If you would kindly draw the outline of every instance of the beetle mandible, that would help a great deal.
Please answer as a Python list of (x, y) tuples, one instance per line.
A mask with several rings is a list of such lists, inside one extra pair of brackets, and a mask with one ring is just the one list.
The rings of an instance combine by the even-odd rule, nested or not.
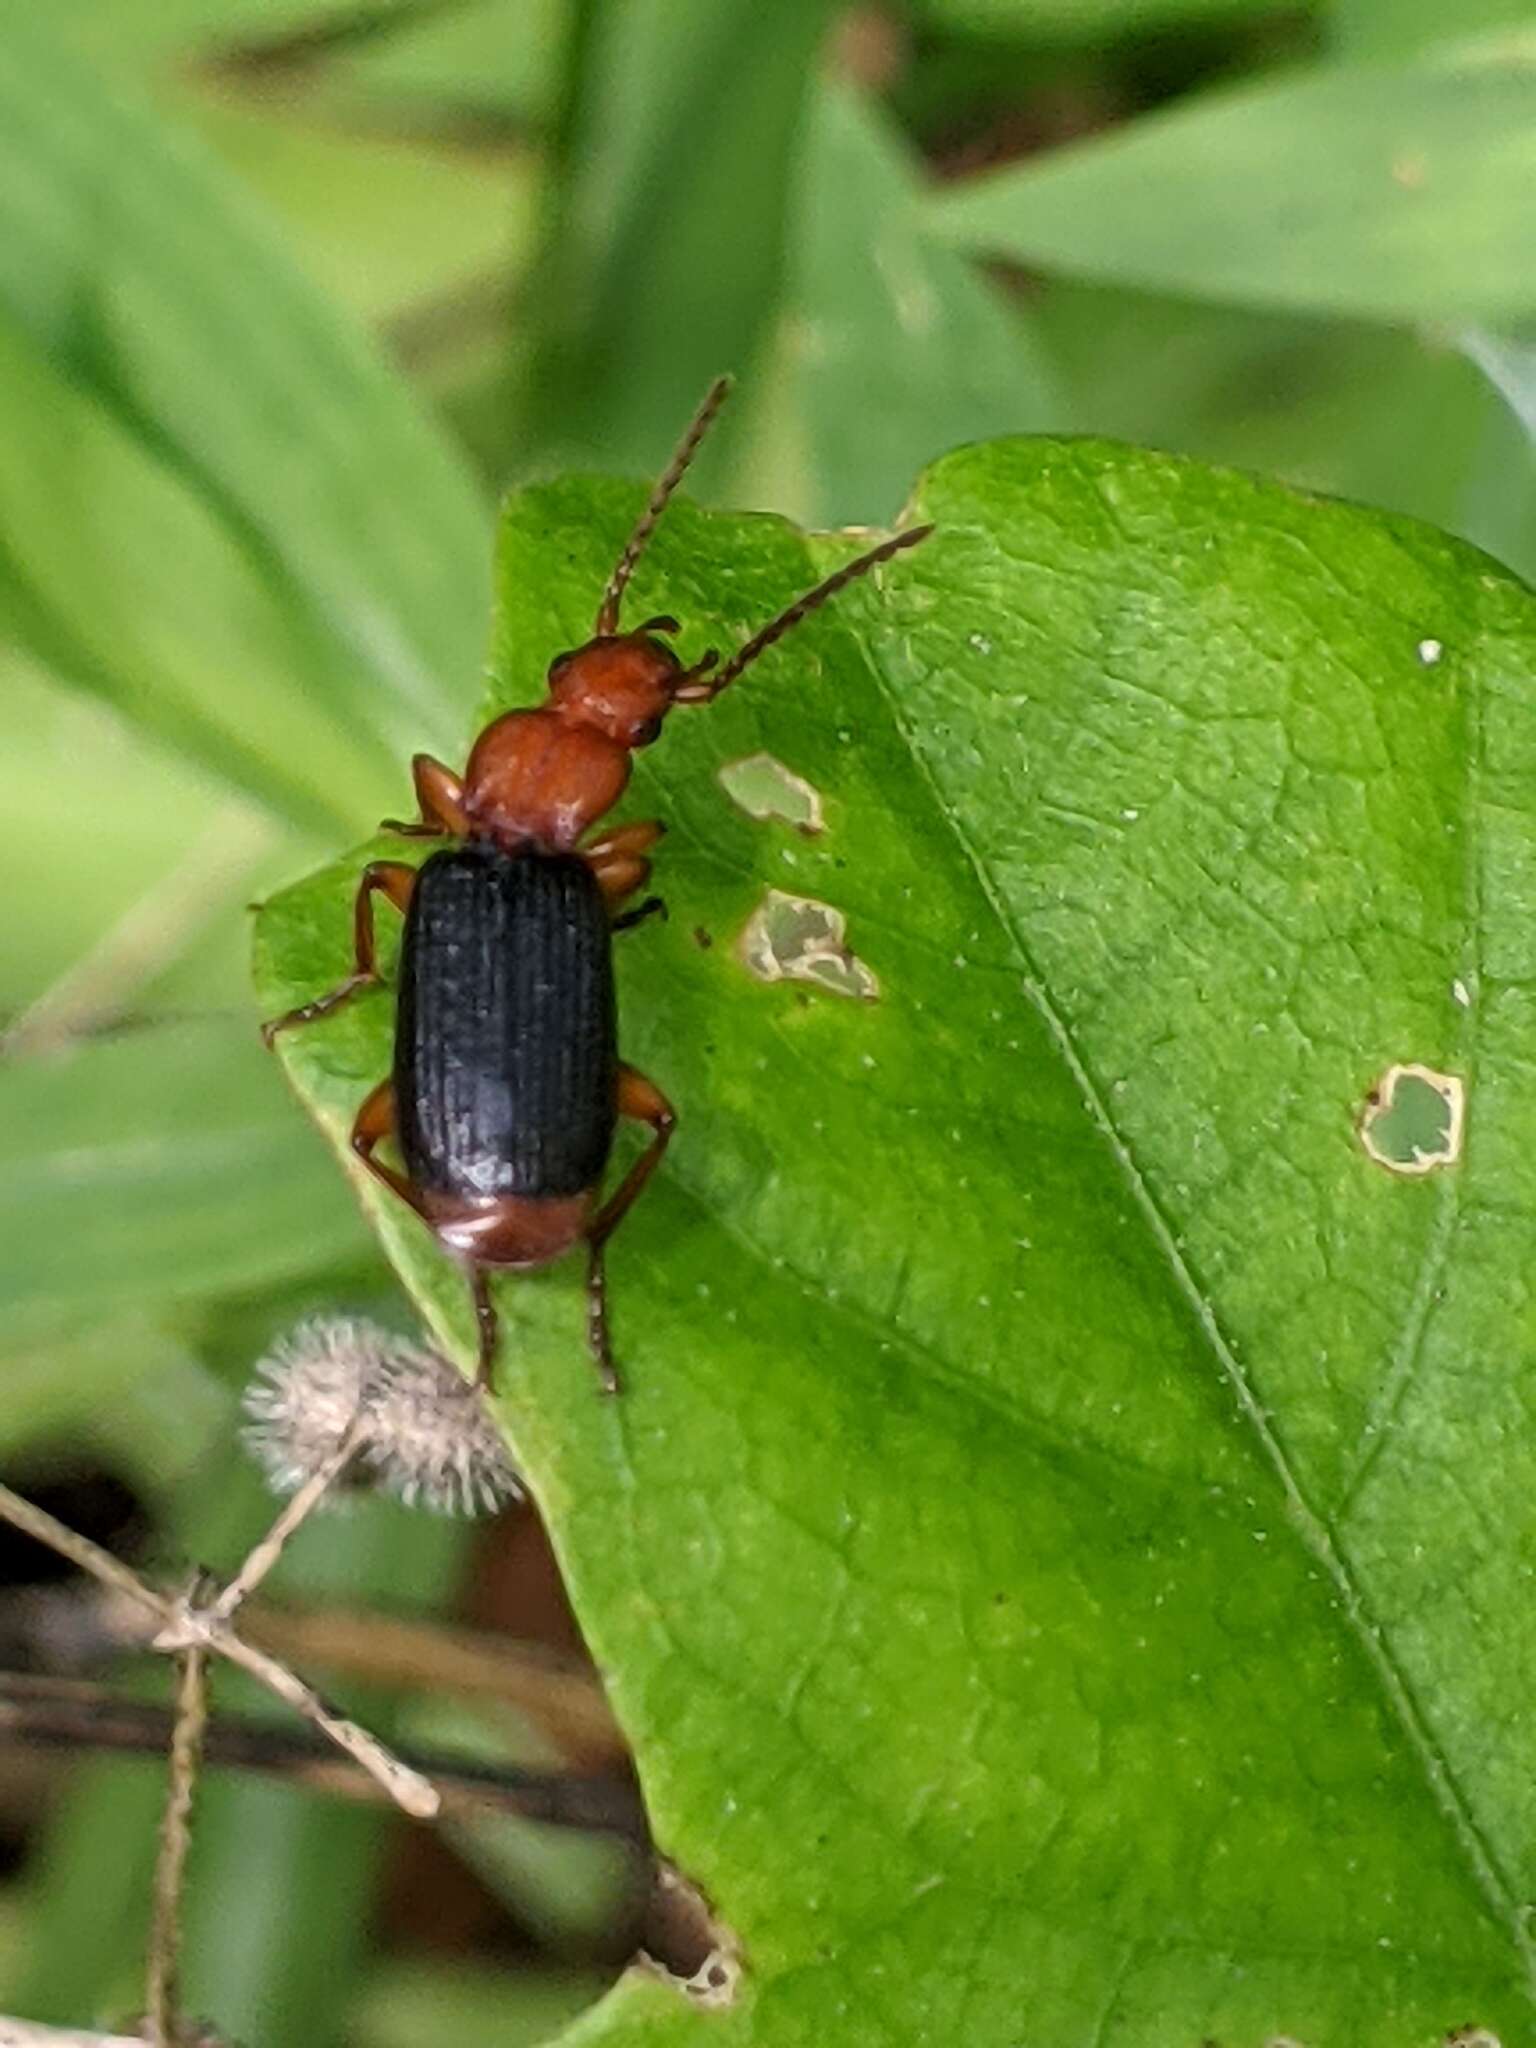
[[(541, 1267), (582, 1243), (588, 1248), (587, 1334), (606, 1391), (618, 1388), (607, 1321), (603, 1248), (661, 1161), (676, 1124), (675, 1111), (656, 1085), (618, 1057), (610, 938), (662, 906), (656, 897), (622, 909), (650, 878), (649, 850), (666, 828), (658, 821), (634, 822), (588, 837), (627, 788), (633, 750), (653, 743), (673, 705), (710, 702), (791, 629), (848, 584), (929, 535), (929, 525), (904, 530), (834, 572), (754, 634), (723, 665), (714, 649), (686, 667), (663, 637), (680, 629), (665, 615), (619, 632), (621, 599), (654, 528), (731, 386), (721, 377), (710, 388), (652, 493), (602, 593), (591, 640), (551, 662), (545, 703), (501, 714), (478, 735), (461, 777), (424, 753), (411, 763), (420, 819), (384, 822), (383, 831), (453, 841), (419, 866), (380, 860), (363, 868), (354, 902), (354, 970), (336, 987), (263, 1025), (263, 1039), (324, 1017), (379, 980), (373, 899), (380, 894), (404, 914), (393, 1072), (367, 1095), (352, 1124), (351, 1145), (369, 1171), (411, 1207), (468, 1272), (479, 1333), (479, 1382), (490, 1384), (499, 1332), (488, 1272)], [(649, 1125), (651, 1141), (605, 1201), (600, 1188), (620, 1116)], [(378, 1157), (380, 1144), (396, 1139), (404, 1170)]]

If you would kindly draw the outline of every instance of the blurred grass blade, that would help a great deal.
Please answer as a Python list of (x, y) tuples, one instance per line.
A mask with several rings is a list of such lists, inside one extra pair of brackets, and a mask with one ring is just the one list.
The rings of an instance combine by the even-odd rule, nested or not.
[(1217, 300), (1388, 320), (1506, 323), (1536, 311), (1531, 222), (1536, 215), (1536, 29), (1528, 27), (1400, 62), (1349, 66), (1218, 94), (1031, 162), (943, 190), (930, 201), (930, 220), (962, 247), (1060, 273)]
[(1452, 11), (1440, 0), (1332, 0), (1327, 19), (1329, 47), (1346, 57), (1395, 57), (1409, 55), (1450, 37), (1467, 37), (1502, 25), (1517, 26), (1530, 22), (1531, 10), (1527, 0), (1462, 0)]
[(920, 463), (959, 443), (997, 433), (1061, 424), (1063, 408), (1053, 373), (1024, 307), (1013, 303), (970, 262), (932, 237), (919, 218), (918, 181), (900, 139), (871, 101), (829, 86), (814, 96), (793, 221), (789, 281), (780, 331), (777, 391), (765, 396), (756, 444), (767, 452), (743, 488), (751, 502), (786, 505), (811, 524), (865, 523), (893, 516)]
[[(1041, 296), (1032, 320), (1069, 390), (1065, 418), (1074, 427), (1272, 474), (1288, 481), (1431, 521), (1480, 545), (1526, 577), (1536, 575), (1536, 466), (1519, 443), (1519, 430), (1466, 355), (1447, 338), (1373, 325), (1206, 303), (1059, 281)], [(1434, 433), (1404, 432), (1404, 420), (1434, 421)]]
[[(357, 0), (54, 0), (54, 11), (81, 42), (114, 63), (155, 61), (167, 62), (225, 44), (271, 43), (358, 27), (361, 12)], [(434, 0), (370, 0), (366, 17), (382, 20), (397, 14), (406, 18)]]
[[(1121, 38), (1177, 35), (1181, 31), (1207, 30), (1275, 16), (1275, 0), (918, 0), (918, 10), (925, 20), (945, 30), (1032, 46), (1084, 46), (1093, 50)], [(1324, 0), (1300, 0), (1296, 13), (1319, 11)]]
[[(749, 377), (770, 337), (784, 288), (788, 197), (817, 53), (833, 9), (829, 0), (634, 0), (621, 7), (584, 0), (577, 6), (542, 257), (533, 298), (539, 324), (527, 415), (544, 459), (563, 465), (600, 458), (605, 468), (654, 468), (712, 378), (725, 370)], [(740, 427), (726, 420), (698, 473), (718, 476)]]
[(258, 1284), (366, 1250), (361, 1227), (322, 1150), (284, 1106), (280, 1081), (247, 1016), (156, 1025), (77, 1043), (49, 1057), (0, 1062), (0, 1298), (17, 1308), (88, 1303), (104, 1318), (116, 1301), (186, 1297)]
[(1507, 337), (1482, 329), (1468, 329), (1461, 337), (1462, 350), (1483, 374), (1521, 426), (1533, 447), (1533, 461), (1536, 461), (1536, 343)]
[[(960, 450), (927, 473), (910, 504), (937, 532), (641, 758), (633, 810), (671, 823), (658, 876), (673, 913), (622, 952), (623, 1046), (681, 1110), (668, 1165), (611, 1248), (610, 1288), (625, 1394), (602, 1402), (583, 1346), (580, 1272), (501, 1281), (503, 1410), (638, 1763), (657, 1836), (740, 1938), (749, 1966), (743, 2000), (722, 2021), (633, 1973), (571, 2042), (707, 2041), (723, 2027), (764, 2048), (893, 2042), (1303, 2043), (1398, 2048), (1478, 2025), (1508, 2045), (1531, 2036), (1536, 1845), (1536, 1655), (1529, 1628), (1533, 1157), (1536, 595), (1433, 529), (1151, 453), (1088, 441), (1010, 440)], [(506, 513), (492, 705), (529, 701), (547, 649), (570, 645), (642, 496), (638, 490), (573, 479), (514, 496)], [(733, 643), (851, 545), (675, 503), (641, 571), (634, 604), (683, 618), (682, 653)], [(833, 905), (882, 993), (860, 1004), (751, 976), (737, 941), (767, 887)], [(257, 932), (262, 1001), (272, 1010), (331, 986), (348, 956), (356, 855), (270, 901)], [(1374, 1086), (1395, 1061), (1463, 1079), (1469, 1106), (1457, 1165), (1408, 1179), (1373, 1163), (1358, 1135)], [(388, 1000), (286, 1039), (282, 1057), (350, 1172), (348, 1121), (390, 1063)], [(464, 1358), (474, 1354), (464, 1277), (402, 1203), (373, 1186), (364, 1198), (425, 1316)], [(719, 787), (721, 766), (764, 749), (817, 788), (827, 825), (815, 840), (747, 818)]]
[[(36, 504), (8, 506), (0, 539), (8, 556), (29, 553), (22, 602), (0, 611), (10, 628), (49, 657), (74, 650), (82, 682), (107, 691), (268, 801), (284, 780), (312, 791), (335, 775), (341, 785), (333, 808), (374, 808), (386, 761), (411, 745), (458, 739), (465, 696), (478, 664), (485, 585), (484, 516), (459, 464), (398, 379), (295, 270), (265, 223), (211, 158), (77, 58), (32, 10), (9, 8), (0, 29), (0, 312), (9, 328), (7, 377), (58, 385), (44, 417), (64, 421), (67, 454), (83, 440), (109, 472), (70, 558), (61, 533), (28, 529), (43, 516)], [(92, 618), (100, 581), (123, 617), (134, 585), (142, 618), (120, 673)], [(270, 720), (265, 761), (255, 732), (234, 741), (227, 718), (205, 717), (198, 668), (204, 689)], [(159, 648), (145, 673), (132, 662), (164, 610), (176, 658), (163, 681)], [(233, 591), (236, 615), (221, 631), (215, 616)], [(153, 579), (133, 549), (162, 557)], [(253, 660), (271, 672), (241, 675)]]
[(0, 446), (0, 622), (58, 675), (91, 690), (164, 744), (302, 827), (333, 834), (341, 821), (377, 819), (379, 798), (398, 789), (402, 772), (381, 737), (382, 720), (355, 721), (324, 679), (335, 645), (287, 601), (281, 583), (212, 509), (187, 472), (148, 447), (98, 395), (61, 375), (0, 310), (0, 375), (9, 401)]
[(328, 124), (307, 102), (297, 110), (182, 95), (178, 102), (186, 120), (282, 219), (292, 238), (294, 258), (324, 280), (338, 302), (368, 324), (398, 320), (439, 301), (451, 305), (492, 283), (505, 292), (532, 226), (533, 159), (497, 148), (446, 148), (438, 138), (371, 133), (362, 122)]
[(493, 120), (499, 127), (544, 128), (552, 118), (560, 88), (561, 55), (577, 0), (459, 0), (453, 7), (435, 7), (336, 57), (327, 67), (324, 92), (367, 105), (376, 114), (388, 108), (419, 118), (471, 111)]
[[(22, 1012), (75, 977), (85, 961), (117, 945), (117, 965), (94, 1016), (169, 1004), (185, 1011), (248, 1003), (244, 905), (320, 853), (327, 841), (307, 841), (215, 777), (202, 773), (109, 708), (17, 660), (0, 661), (7, 791), (7, 901), (0, 961), (0, 1045)], [(0, 442), (0, 501), (4, 495), (5, 451)], [(61, 792), (67, 790), (67, 829), (61, 829)], [(119, 947), (125, 937), (136, 941), (132, 957)]]

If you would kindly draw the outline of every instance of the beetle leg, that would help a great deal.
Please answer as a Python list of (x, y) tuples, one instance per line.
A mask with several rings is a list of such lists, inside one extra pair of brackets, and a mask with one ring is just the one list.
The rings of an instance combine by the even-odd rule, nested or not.
[[(404, 1174), (376, 1157), (376, 1147), (396, 1131), (396, 1104), (393, 1080), (385, 1079), (370, 1092), (357, 1112), (350, 1138), (352, 1148), (369, 1172), (431, 1226), (433, 1220), (422, 1195)], [(490, 1295), (487, 1268), (473, 1261), (467, 1265), (478, 1332), (478, 1359), (477, 1384), (491, 1389), (498, 1334), (497, 1312)]]
[(494, 1364), (499, 1341), (499, 1322), (497, 1309), (491, 1294), (488, 1269), (482, 1264), (472, 1262), (468, 1268), (472, 1300), (478, 1335), (478, 1359), (476, 1385), (494, 1392)]
[(622, 856), (603, 866), (593, 869), (595, 878), (607, 904), (612, 908), (644, 886), (651, 876), (651, 863), (642, 857)]
[(595, 870), (610, 862), (613, 856), (642, 855), (665, 833), (666, 827), (660, 820), (638, 821), (618, 827), (602, 835), (581, 850), (583, 856)]
[(406, 910), (416, 878), (416, 869), (402, 863), (383, 861), (370, 863), (362, 870), (354, 903), (354, 971), (331, 991), (261, 1025), (262, 1038), (269, 1048), (280, 1031), (314, 1021), (341, 1006), (361, 989), (375, 984), (380, 978), (377, 966), (377, 947), (372, 898), (375, 893), (384, 894), (402, 913)]
[(658, 914), (665, 920), (667, 916), (666, 903), (658, 896), (651, 896), (638, 905), (614, 917), (610, 929), (616, 933), (633, 927), (654, 914)]
[[(651, 865), (644, 853), (666, 830), (660, 821), (640, 821), (614, 829), (580, 850), (581, 856), (589, 865), (606, 901), (611, 907), (644, 886), (650, 875)], [(614, 929), (626, 928), (619, 922), (615, 921)]]
[(405, 836), (421, 837), (448, 836), (468, 837), (468, 821), (463, 808), (463, 788), (461, 779), (430, 755), (422, 753), (414, 756), (412, 762), (412, 780), (420, 812), (418, 821), (383, 820), (381, 829)]
[(604, 1258), (604, 1246), (659, 1165), (676, 1124), (676, 1112), (655, 1084), (630, 1066), (621, 1063), (618, 1076), (617, 1107), (620, 1115), (649, 1124), (655, 1135), (588, 1228), (589, 1268), (587, 1293), (589, 1346), (597, 1363), (603, 1389), (610, 1393), (619, 1391), (608, 1326)]

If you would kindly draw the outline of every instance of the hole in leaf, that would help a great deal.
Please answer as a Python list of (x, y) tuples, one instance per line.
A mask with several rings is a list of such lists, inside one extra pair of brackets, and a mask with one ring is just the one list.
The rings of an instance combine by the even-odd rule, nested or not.
[(726, 764), (719, 771), (719, 780), (727, 795), (749, 816), (758, 821), (779, 820), (810, 837), (822, 832), (824, 823), (820, 792), (766, 751)]
[(1456, 2029), (1446, 2036), (1445, 2048), (1503, 2048), (1500, 2040), (1491, 2030), (1475, 2025), (1467, 2025)]
[(1360, 1125), (1361, 1141), (1370, 1157), (1388, 1170), (1404, 1175), (1421, 1175), (1454, 1162), (1460, 1156), (1466, 1095), (1461, 1079), (1418, 1064), (1398, 1064), (1390, 1067), (1370, 1094)]
[(715, 1919), (702, 1895), (673, 1865), (658, 1861), (641, 1943), (643, 1959), (655, 1972), (681, 1992), (690, 2002), (706, 2009), (723, 2009), (734, 2003), (743, 1972), (739, 1946), (732, 1934)]
[(877, 1000), (880, 993), (878, 978), (846, 945), (846, 920), (839, 910), (822, 902), (769, 889), (745, 928), (740, 941), (741, 956), (750, 973), (767, 982), (789, 979), (813, 983), (833, 993), (863, 1000)]

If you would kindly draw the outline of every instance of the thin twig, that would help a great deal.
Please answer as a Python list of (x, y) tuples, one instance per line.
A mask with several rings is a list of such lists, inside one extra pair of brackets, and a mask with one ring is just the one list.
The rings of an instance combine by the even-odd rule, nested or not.
[(223, 1629), (210, 1634), (209, 1644), (243, 1668), (310, 1722), (370, 1774), (398, 1805), (414, 1818), (429, 1820), (439, 1815), (442, 1797), (426, 1777), (399, 1758), (374, 1735), (330, 1706), (322, 1696), (282, 1663)]
[(545, 1645), (505, 1638), (491, 1632), (392, 1615), (326, 1608), (294, 1608), (258, 1602), (244, 1610), (241, 1631), (259, 1646), (303, 1668), (318, 1664), (371, 1682), (505, 1702), (527, 1716), (570, 1763), (589, 1768), (622, 1763), (630, 1753), (601, 1686), (589, 1667)]
[(310, 1720), (375, 1777), (404, 1810), (417, 1818), (434, 1818), (441, 1803), (433, 1787), (420, 1774), (401, 1764), (378, 1739), (328, 1706), (320, 1696), (279, 1661), (247, 1644), (223, 1622), (211, 1621), (183, 1600), (174, 1600), (156, 1591), (116, 1558), (0, 1484), (0, 1515), (109, 1585), (140, 1601), (160, 1617), (162, 1626), (152, 1646), (172, 1653), (195, 1647), (221, 1654), (242, 1666), (282, 1700)]
[[(628, 1775), (539, 1770), (477, 1762), (451, 1755), (410, 1751), (402, 1759), (434, 1783), (442, 1798), (444, 1813), (460, 1817), (499, 1811), (561, 1828), (609, 1833), (644, 1844), (648, 1831), (638, 1795)], [(0, 1740), (63, 1750), (96, 1749), (146, 1756), (165, 1755), (174, 1719), (164, 1706), (120, 1697), (102, 1685), (0, 1671)], [(204, 1766), (257, 1771), (278, 1776), (320, 1794), (375, 1804), (387, 1801), (381, 1786), (324, 1739), (308, 1732), (232, 1714), (211, 1717), (204, 1740)]]
[(191, 1646), (178, 1654), (174, 1720), (169, 1748), (169, 1779), (154, 1880), (153, 1907), (146, 1976), (146, 2023), (154, 2048), (178, 2048), (182, 2038), (179, 2016), (179, 1967), (181, 1948), (181, 1910), (186, 1864), (191, 1838), (190, 1821), (208, 1716), (206, 1650)]
[(20, 1495), (0, 1483), (0, 1516), (110, 1587), (145, 1605), (164, 1621), (169, 1621), (173, 1612), (173, 1601), (148, 1585), (133, 1570), (111, 1554)]
[[(629, 1752), (596, 1676), (583, 1660), (548, 1646), (432, 1619), (326, 1606), (295, 1606), (248, 1600), (239, 1614), (242, 1638), (299, 1669), (317, 1665), (380, 1685), (504, 1701), (529, 1718), (570, 1763), (590, 1769), (622, 1762)], [(119, 1652), (147, 1647), (158, 1626), (134, 1600), (73, 1584), (0, 1592), (0, 1661), (54, 1673), (94, 1671)]]
[(319, 1463), (288, 1499), (265, 1536), (255, 1544), (237, 1573), (205, 1611), (209, 1622), (230, 1623), (242, 1602), (263, 1580), (279, 1560), (288, 1542), (351, 1462), (367, 1427), (367, 1410), (360, 1404), (328, 1456)]

